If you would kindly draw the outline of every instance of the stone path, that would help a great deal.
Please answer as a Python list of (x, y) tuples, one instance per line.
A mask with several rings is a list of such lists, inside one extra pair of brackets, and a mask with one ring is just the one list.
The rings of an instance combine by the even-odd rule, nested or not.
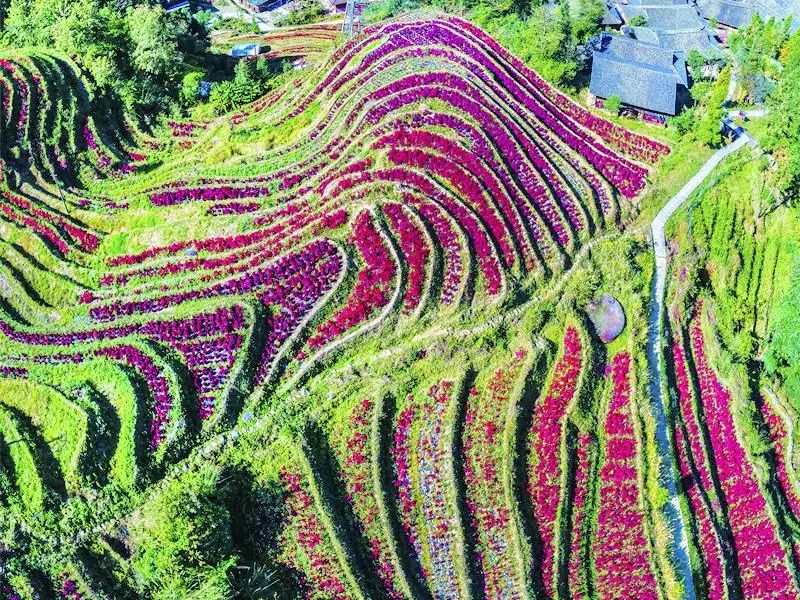
[(656, 441), (661, 461), (659, 476), (660, 484), (667, 490), (670, 500), (663, 510), (672, 526), (673, 536), (672, 557), (684, 586), (684, 600), (695, 600), (696, 596), (693, 584), (686, 529), (680, 505), (674, 468), (670, 435), (665, 413), (663, 383), (666, 379), (663, 368), (662, 337), (662, 325), (664, 321), (664, 302), (667, 265), (667, 250), (664, 230), (666, 223), (679, 207), (689, 198), (724, 159), (748, 144), (756, 144), (755, 140), (743, 128), (733, 125), (727, 116), (723, 120), (723, 125), (728, 128), (737, 136), (734, 141), (714, 153), (699, 170), (657, 214), (650, 227), (655, 261), (655, 272), (651, 287), (647, 352), (650, 398), (656, 421)]

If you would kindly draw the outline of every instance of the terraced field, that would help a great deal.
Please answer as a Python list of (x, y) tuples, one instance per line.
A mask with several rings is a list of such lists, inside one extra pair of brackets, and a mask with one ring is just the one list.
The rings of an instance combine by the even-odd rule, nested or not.
[[(602, 119), (553, 88), (473, 24), (453, 17), (414, 15), (370, 27), (351, 42), (339, 42), (331, 25), (266, 35), (272, 54), (313, 61), (268, 95), (235, 114), (207, 122), (170, 121), (150, 131), (94, 96), (92, 83), (75, 62), (43, 53), (4, 56), (0, 64), (3, 179), (0, 224), (0, 517), (0, 591), (8, 598), (167, 598), (184, 573), (157, 571), (149, 549), (154, 515), (182, 485), (193, 489), (192, 503), (211, 485), (215, 509), (231, 516), (220, 528), (232, 541), (212, 557), (185, 558), (203, 582), (196, 598), (253, 597), (202, 569), (271, 570), (272, 590), (286, 598), (681, 598), (777, 598), (797, 595), (795, 475), (788, 458), (785, 408), (766, 397), (759, 407), (776, 449), (764, 459), (777, 470), (766, 487), (738, 440), (726, 390), (706, 357), (705, 310), (700, 304), (690, 326), (675, 325), (676, 448), (690, 522), (696, 582), (680, 581), (660, 496), (644, 355), (650, 264), (646, 242), (633, 224), (667, 145)], [(588, 300), (610, 289), (624, 306), (627, 325), (620, 338), (603, 345), (584, 311)], [(239, 485), (232, 509), (219, 490)], [(777, 497), (793, 511), (775, 511)]]

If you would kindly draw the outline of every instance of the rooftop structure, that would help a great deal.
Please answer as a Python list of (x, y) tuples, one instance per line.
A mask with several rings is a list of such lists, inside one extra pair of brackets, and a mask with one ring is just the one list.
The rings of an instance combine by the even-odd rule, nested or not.
[(664, 0), (665, 3), (654, 4), (655, 0), (647, 0), (646, 4), (638, 0), (633, 1), (637, 3), (616, 4), (616, 8), (626, 23), (630, 24), (632, 20), (643, 20), (645, 24), (631, 28), (632, 35), (639, 41), (686, 53), (693, 49), (707, 55), (720, 51), (720, 46), (713, 33), (708, 27), (704, 19), (699, 15), (695, 6), (684, 3), (676, 3), (677, 0)]
[(697, 5), (701, 15), (708, 20), (713, 20), (725, 26), (732, 28), (739, 28), (748, 24), (756, 12), (766, 21), (770, 18), (783, 19), (792, 17), (792, 31), (797, 30), (800, 25), (800, 0), (752, 0), (748, 1), (734, 0), (698, 0)]
[(615, 95), (619, 97), (623, 104), (648, 111), (669, 115), (676, 115), (679, 87), (685, 88), (688, 84), (688, 77), (684, 58), (679, 53), (623, 36), (619, 36), (601, 33), (600, 48), (594, 52), (590, 88), (590, 92), (599, 98), (605, 99)]

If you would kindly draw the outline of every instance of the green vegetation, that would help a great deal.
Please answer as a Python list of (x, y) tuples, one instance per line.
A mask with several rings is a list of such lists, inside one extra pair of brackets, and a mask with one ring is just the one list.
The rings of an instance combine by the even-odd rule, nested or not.
[[(800, 544), (800, 513), (792, 502), (791, 424), (800, 416), (800, 274), (798, 193), (800, 37), (781, 38), (779, 24), (755, 22), (734, 41), (740, 62), (755, 71), (775, 68), (768, 117), (752, 127), (764, 149), (741, 149), (712, 174), (669, 224), (665, 361), (666, 421), (660, 421), (647, 384), (660, 382), (647, 366), (654, 259), (648, 234), (652, 218), (725, 139), (720, 124), (735, 62), (713, 77), (719, 60), (690, 53), (695, 104), (665, 128), (620, 117), (620, 98), (612, 95), (597, 112), (556, 90), (585, 91), (587, 42), (598, 30), (605, 5), (591, 0), (463, 4), (469, 19), (419, 13), (369, 31), (346, 48), (336, 22), (256, 35), (245, 21), (221, 20), (135, 3), (131, 6), (81, 0), (55, 10), (52, 0), (0, 0), (8, 10), (0, 55), (0, 82), (10, 108), (0, 116), (0, 291), (0, 597), (114, 599), (412, 600), (439, 597), (569, 597), (679, 600), (687, 566), (702, 600), (716, 582), (724, 598), (748, 598), (745, 586), (757, 581), (776, 598), (798, 595), (791, 548)], [(590, 305), (606, 293), (619, 302), (625, 323), (617, 337), (592, 322)], [(230, 65), (215, 53), (253, 40), (269, 48), (269, 56)], [(684, 566), (674, 544), (677, 506), (686, 520), (691, 562)], [(668, 440), (680, 481), (676, 497), (666, 490), (662, 439)], [(370, 20), (421, 6), (414, 0), (392, 0), (369, 7)], [(729, 548), (718, 582), (710, 581), (716, 548)], [(312, 23), (320, 11), (310, 6), (292, 15), (293, 23)], [(763, 411), (765, 398), (779, 409), (783, 435)], [(752, 510), (757, 532), (742, 531), (741, 507)], [(770, 551), (770, 576), (751, 557)]]
[(757, 13), (749, 25), (731, 34), (729, 42), (739, 77), (739, 83), (742, 87), (747, 102), (755, 104), (762, 104), (773, 91), (781, 73), (779, 60), (783, 48), (789, 36), (789, 22), (770, 19), (764, 22)]
[(220, 475), (211, 467), (181, 479), (141, 509), (131, 522), (130, 541), (135, 550), (130, 563), (141, 579), (144, 588), (152, 598), (224, 598), (232, 594), (227, 572), (236, 561), (231, 529), (231, 517), (218, 484)]
[(167, 14), (163, 8), (142, 3), (121, 8), (118, 4), (87, 0), (66, 3), (58, 11), (51, 0), (11, 0), (0, 40), (0, 47), (29, 48), (43, 48), (78, 57), (90, 72), (98, 87), (105, 93), (119, 98), (129, 107), (164, 107), (176, 96), (180, 81), (187, 64), (202, 62), (202, 57), (208, 47), (208, 34), (201, 24), (183, 11)]
[(621, 98), (617, 95), (613, 95), (603, 101), (603, 108), (608, 111), (615, 115), (617, 115), (619, 112), (621, 104)]
[(280, 27), (289, 26), (295, 26), (309, 24), (323, 20), (327, 18), (327, 14), (320, 3), (312, 0), (304, 2), (299, 5), (284, 18), (278, 21), (276, 25)]
[(714, 147), (721, 145), (723, 138), (721, 122), (726, 110), (725, 106), (731, 75), (731, 69), (726, 67), (714, 83), (703, 106), (703, 116), (695, 132), (697, 139), (706, 145)]
[(763, 145), (771, 152), (779, 164), (772, 181), (783, 199), (792, 202), (800, 201), (800, 116), (797, 109), (800, 98), (800, 34), (795, 33), (784, 49), (784, 66), (780, 76), (780, 80), (775, 90), (771, 95), (768, 102), (769, 112), (766, 129), (763, 136)]
[[(524, 61), (546, 79), (569, 88), (577, 88), (588, 79), (588, 55), (579, 55), (578, 47), (599, 31), (601, 22), (606, 10), (603, 1), (593, 0), (562, 1), (554, 4), (533, 2), (529, 0), (507, 0), (497, 3), (487, 3), (472, 0), (462, 3), (472, 20), (489, 32), (514, 54)], [(420, 0), (384, 0), (370, 5), (366, 16), (368, 20), (381, 20), (427, 3)], [(430, 4), (446, 10), (453, 8), (449, 0), (435, 0)]]

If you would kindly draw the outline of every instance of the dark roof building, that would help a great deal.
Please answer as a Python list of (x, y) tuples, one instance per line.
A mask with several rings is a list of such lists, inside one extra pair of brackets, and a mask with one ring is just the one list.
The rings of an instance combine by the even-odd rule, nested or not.
[(265, 11), (272, 6), (271, 5), (276, 3), (276, 0), (233, 0), (242, 6), (247, 9), (253, 12), (260, 13)]
[(687, 0), (628, 0), (622, 4), (634, 7), (635, 6), (658, 6), (687, 5)]
[(721, 53), (720, 44), (714, 39), (713, 35), (709, 30), (668, 32), (647, 27), (632, 27), (631, 34), (639, 41), (686, 53), (694, 49), (706, 56), (713, 56)]
[(623, 4), (617, 5), (627, 21), (641, 15), (646, 19), (648, 27), (664, 31), (691, 31), (702, 30), (706, 24), (693, 6), (684, 3), (680, 4), (656, 5), (648, 3), (639, 5)]
[(615, 6), (611, 6), (605, 14), (601, 23), (603, 26), (614, 27), (618, 27), (622, 25), (623, 21)]
[(710, 20), (714, 20), (723, 25), (734, 28), (739, 28), (748, 24), (751, 20), (756, 11), (754, 5), (740, 2), (725, 0), (698, 0), (698, 9), (704, 18)]
[(797, 30), (800, 25), (800, 0), (698, 0), (698, 9), (703, 17), (709, 20), (714, 20), (723, 25), (733, 28), (739, 28), (748, 24), (756, 12), (765, 20), (773, 17), (777, 19), (785, 19), (792, 16), (792, 31)]
[(590, 92), (596, 97), (605, 99), (615, 95), (620, 97), (622, 104), (647, 111), (669, 115), (674, 115), (677, 111), (679, 88), (685, 88), (688, 84), (688, 77), (684, 58), (679, 53), (627, 37), (602, 33), (599, 48), (594, 52), (590, 88)]
[[(685, 3), (671, 3), (655, 4), (656, 0), (647, 0), (647, 4), (639, 3), (617, 4), (616, 7), (627, 24), (639, 16), (646, 25), (631, 27), (632, 36), (643, 42), (686, 53), (693, 49), (707, 55), (721, 51), (720, 45), (695, 7)], [(663, 2), (673, 2), (673, 0), (663, 0)]]

